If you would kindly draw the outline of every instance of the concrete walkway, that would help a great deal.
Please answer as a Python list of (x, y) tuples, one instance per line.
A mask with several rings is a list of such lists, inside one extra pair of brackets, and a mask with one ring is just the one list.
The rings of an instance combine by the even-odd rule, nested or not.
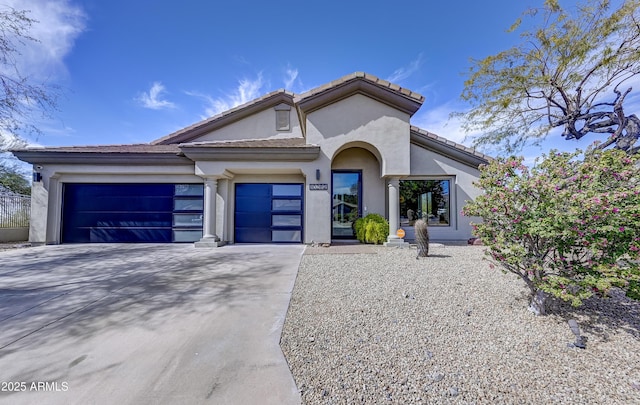
[(0, 385), (0, 404), (201, 404), (298, 404), (301, 399), (278, 343), (304, 245), (228, 246), (217, 249), (196, 249), (191, 245), (105, 245), (47, 246), (0, 252)]

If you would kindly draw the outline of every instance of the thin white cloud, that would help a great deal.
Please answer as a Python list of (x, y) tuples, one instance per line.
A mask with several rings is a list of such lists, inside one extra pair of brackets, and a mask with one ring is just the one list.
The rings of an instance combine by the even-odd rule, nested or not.
[(459, 107), (456, 107), (456, 103), (452, 102), (448, 102), (431, 109), (424, 109), (424, 107), (415, 114), (412, 119), (413, 124), (423, 129), (443, 137), (452, 141), (470, 146), (471, 142), (468, 140), (475, 134), (468, 134), (463, 130), (461, 121), (456, 118), (450, 118), (450, 114), (455, 111), (459, 111)]
[(167, 92), (164, 86), (161, 82), (154, 82), (150, 88), (149, 92), (143, 92), (135, 99), (142, 107), (155, 110), (175, 108), (176, 106), (175, 104), (169, 101), (162, 98), (163, 94)]
[(285, 76), (284, 81), (285, 89), (288, 90), (292, 91), (294, 87), (294, 86), (298, 80), (298, 77), (299, 73), (297, 69), (293, 68), (290, 66), (288, 66), (285, 71)]
[(230, 98), (232, 102), (232, 108), (239, 105), (243, 104), (256, 98), (260, 95), (261, 90), (264, 84), (262, 73), (260, 72), (255, 80), (247, 79), (247, 78), (240, 80), (240, 84), (236, 90), (231, 96)]
[(188, 95), (199, 98), (205, 101), (205, 116), (201, 118), (207, 118), (221, 113), (248, 102), (262, 95), (263, 89), (266, 84), (260, 71), (254, 79), (245, 78), (241, 79), (236, 87), (230, 92), (221, 97), (215, 97), (196, 91), (190, 91), (184, 92)]
[(23, 76), (33, 76), (41, 80), (47, 80), (67, 73), (64, 63), (65, 57), (71, 52), (76, 40), (85, 29), (87, 17), (81, 7), (73, 4), (68, 0), (3, 0), (1, 8), (11, 7), (17, 10), (29, 10), (27, 16), (35, 21), (31, 27), (28, 34), (39, 42), (27, 41), (22, 45), (18, 44), (18, 53), (16, 63), (19, 70)]
[(420, 69), (422, 62), (422, 53), (420, 53), (415, 60), (411, 61), (408, 66), (399, 68), (394, 71), (393, 74), (389, 76), (386, 80), (393, 83), (397, 83), (409, 77), (414, 73)]
[(0, 130), (0, 151), (6, 151), (11, 149), (26, 148), (30, 144), (25, 140), (11, 133), (6, 131)]
[(184, 93), (190, 96), (198, 98), (205, 102), (204, 115), (199, 116), (202, 120), (215, 115), (225, 110), (226, 104), (222, 105), (215, 99), (209, 95), (196, 91), (185, 91)]

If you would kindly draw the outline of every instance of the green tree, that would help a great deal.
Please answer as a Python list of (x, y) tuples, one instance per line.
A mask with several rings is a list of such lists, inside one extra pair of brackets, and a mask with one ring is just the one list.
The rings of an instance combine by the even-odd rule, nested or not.
[(557, 153), (553, 151), (539, 164), (530, 169), (522, 165), (522, 158), (500, 158), (481, 168), (481, 174), (477, 184), (485, 193), (465, 205), (463, 213), (469, 216), (481, 217), (484, 221), (473, 224), (475, 236), (479, 236), (487, 248), (485, 252), (493, 263), (521, 278), (530, 290), (532, 299), (530, 309), (537, 314), (545, 314), (548, 295), (569, 301), (577, 307), (585, 299), (593, 295), (603, 295), (614, 286), (625, 289), (629, 297), (640, 299), (640, 154), (630, 155), (621, 150), (589, 148), (583, 160), (578, 159), (580, 151), (573, 153)]
[[(520, 150), (527, 143), (538, 144), (555, 128), (563, 128), (562, 136), (567, 139), (580, 139), (589, 134), (604, 134), (607, 139), (598, 146), (603, 149), (611, 145), (631, 153), (637, 152), (640, 147), (635, 144), (640, 134), (640, 119), (634, 114), (627, 114), (623, 105), (632, 88), (625, 85), (640, 72), (640, 0), (625, 0), (619, 8), (613, 9), (609, 0), (589, 0), (572, 12), (562, 8), (557, 0), (545, 0), (543, 9), (527, 11), (522, 17), (533, 19), (534, 28), (521, 32), (521, 43), (508, 50), (472, 62), (461, 98), (471, 104), (469, 112), (453, 114), (463, 118), (463, 127), (468, 131), (478, 131), (483, 134), (474, 139), (475, 145), (499, 145), (510, 153)], [(524, 26), (520, 18), (510, 29), (512, 33)]]
[(31, 195), (31, 186), (27, 177), (21, 173), (17, 166), (3, 162), (0, 166), (0, 192), (7, 192), (24, 195)]

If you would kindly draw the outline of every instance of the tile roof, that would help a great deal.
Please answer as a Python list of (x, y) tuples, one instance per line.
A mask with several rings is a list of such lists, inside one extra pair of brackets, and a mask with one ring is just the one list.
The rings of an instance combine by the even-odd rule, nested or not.
[(172, 154), (180, 153), (180, 148), (175, 144), (162, 145), (144, 144), (122, 144), (118, 145), (98, 145), (76, 146), (46, 147), (33, 147), (15, 150), (17, 151), (44, 152), (78, 153), (152, 153), (159, 153)]
[(278, 138), (274, 139), (245, 140), (229, 141), (197, 142), (180, 144), (181, 149), (186, 156), (193, 160), (250, 161), (311, 161), (316, 159), (320, 153), (320, 147), (316, 145), (307, 144), (305, 138)]
[(101, 163), (120, 164), (184, 164), (191, 162), (183, 156), (178, 145), (129, 144), (131, 145), (111, 145), (51, 147), (18, 149), (10, 151), (16, 156), (23, 161), (33, 164), (57, 163), (64, 164), (94, 164), (98, 162), (98, 158)]
[(424, 100), (424, 96), (364, 72), (356, 72), (296, 96), (294, 100), (298, 109), (303, 130), (306, 128), (306, 115), (311, 113), (323, 107), (357, 94), (362, 94), (377, 101), (390, 106), (411, 116), (420, 108)]
[(420, 103), (424, 102), (424, 96), (385, 80), (379, 78), (373, 75), (363, 72), (355, 72), (340, 78), (296, 96), (296, 102), (304, 100), (308, 98), (324, 92), (329, 91), (354, 80), (361, 79), (369, 82), (378, 86), (403, 95)]
[(485, 164), (490, 162), (493, 158), (474, 149), (452, 141), (420, 128), (412, 125), (410, 126), (411, 140), (436, 151), (475, 167), (480, 164)]
[(294, 148), (314, 146), (306, 143), (306, 139), (297, 137), (299, 138), (280, 138), (264, 139), (246, 140), (224, 141), (215, 141), (197, 142), (185, 143), (178, 145), (181, 147), (196, 147), (219, 148)]

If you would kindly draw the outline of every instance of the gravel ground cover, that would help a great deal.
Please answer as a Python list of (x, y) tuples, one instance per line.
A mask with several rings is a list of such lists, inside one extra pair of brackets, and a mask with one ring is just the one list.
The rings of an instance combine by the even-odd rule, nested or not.
[[(316, 254), (303, 257), (283, 331), (281, 345), (305, 404), (385, 403), (534, 404), (640, 404), (640, 303), (628, 300), (617, 291), (608, 300), (591, 300), (579, 311), (560, 304), (549, 317), (536, 317), (527, 310), (527, 291), (517, 276), (490, 269), (479, 246), (449, 246), (431, 250), (431, 257), (416, 260), (416, 249), (375, 248), (375, 254)], [(587, 342), (586, 350), (570, 347), (575, 338), (568, 325), (568, 319), (576, 319)]]

